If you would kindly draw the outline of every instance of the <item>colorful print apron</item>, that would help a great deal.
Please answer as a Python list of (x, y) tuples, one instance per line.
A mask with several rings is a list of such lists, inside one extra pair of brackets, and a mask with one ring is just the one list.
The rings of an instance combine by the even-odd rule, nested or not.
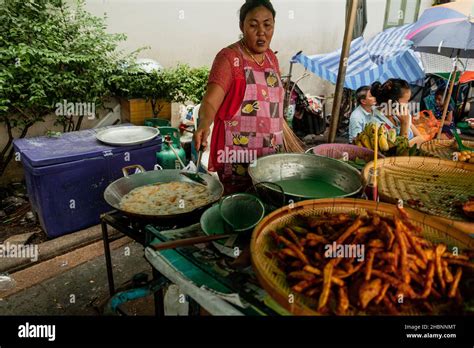
[(251, 186), (251, 180), (247, 171), (249, 163), (259, 157), (282, 151), (283, 144), (283, 111), (284, 89), (274, 66), (266, 53), (266, 57), (271, 63), (271, 67), (260, 71), (254, 69), (246, 63), (240, 48), (241, 58), (243, 62), (246, 82), (246, 87), (242, 104), (232, 119), (224, 121), (225, 133), (225, 145), (221, 159), (224, 163), (224, 170), (220, 178), (226, 188), (227, 193), (244, 191)]

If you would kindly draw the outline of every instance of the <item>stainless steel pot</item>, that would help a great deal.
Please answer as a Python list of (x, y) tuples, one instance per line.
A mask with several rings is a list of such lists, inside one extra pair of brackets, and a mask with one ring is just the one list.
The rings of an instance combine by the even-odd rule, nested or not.
[[(321, 181), (341, 189), (344, 193), (336, 197), (346, 197), (353, 196), (360, 192), (362, 188), (362, 183), (360, 173), (355, 169), (346, 163), (330, 158), (308, 154), (283, 153), (265, 156), (259, 158), (249, 166), (249, 173), (254, 184), (265, 182), (277, 183), (283, 180), (316, 180)], [(280, 195), (282, 191), (284, 192), (285, 203), (290, 200), (295, 201), (318, 198), (307, 194), (292, 194), (284, 190), (278, 192), (274, 185), (269, 185), (268, 188), (273, 194)]]

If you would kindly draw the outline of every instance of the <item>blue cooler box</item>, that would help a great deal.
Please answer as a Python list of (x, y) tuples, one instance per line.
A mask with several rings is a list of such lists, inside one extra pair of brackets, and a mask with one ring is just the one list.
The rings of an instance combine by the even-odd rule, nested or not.
[(109, 184), (123, 176), (122, 167), (140, 163), (146, 170), (152, 170), (156, 162), (156, 152), (161, 150), (161, 136), (140, 145), (121, 147), (109, 146), (100, 142), (96, 138), (96, 133), (108, 127), (97, 129), (92, 129), (62, 134), (59, 138), (39, 137), (19, 139), (14, 141), (15, 150), (19, 153), (25, 172), (26, 183), (30, 202), (34, 211), (38, 214), (41, 225), (49, 237), (56, 237), (86, 228), (99, 223), (101, 214), (113, 209), (104, 201), (103, 194)]

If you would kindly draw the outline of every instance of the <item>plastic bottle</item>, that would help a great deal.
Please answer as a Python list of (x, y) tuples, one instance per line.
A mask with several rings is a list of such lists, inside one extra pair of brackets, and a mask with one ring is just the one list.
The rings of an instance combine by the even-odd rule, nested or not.
[(174, 284), (170, 284), (165, 294), (164, 299), (164, 305), (165, 315), (170, 316), (184, 316), (188, 315), (189, 309), (189, 303), (185, 299), (185, 294), (181, 293), (178, 286)]

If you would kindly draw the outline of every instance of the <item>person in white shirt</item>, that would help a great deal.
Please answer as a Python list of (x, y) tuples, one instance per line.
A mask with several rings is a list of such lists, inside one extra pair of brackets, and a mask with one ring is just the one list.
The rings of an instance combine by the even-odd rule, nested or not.
[(374, 122), (381, 123), (381, 121), (374, 117), (374, 106), (376, 105), (376, 101), (375, 97), (371, 94), (369, 86), (364, 86), (357, 89), (356, 94), (356, 98), (358, 106), (352, 113), (350, 117), (349, 128), (349, 142), (352, 143), (356, 136), (363, 131), (367, 123)]

